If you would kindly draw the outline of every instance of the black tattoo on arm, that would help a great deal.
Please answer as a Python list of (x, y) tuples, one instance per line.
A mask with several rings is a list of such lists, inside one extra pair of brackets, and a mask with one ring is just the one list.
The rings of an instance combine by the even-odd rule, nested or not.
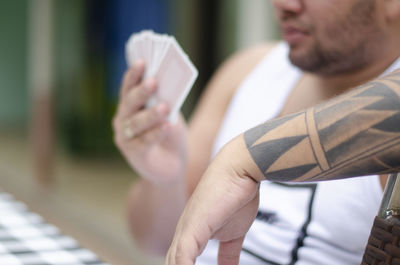
[(277, 181), (303, 181), (326, 180), (374, 174), (386, 174), (400, 171), (400, 70), (384, 78), (368, 83), (332, 100), (302, 112), (269, 121), (245, 132), (244, 137), (248, 149), (253, 159), (263, 173), (266, 179)]

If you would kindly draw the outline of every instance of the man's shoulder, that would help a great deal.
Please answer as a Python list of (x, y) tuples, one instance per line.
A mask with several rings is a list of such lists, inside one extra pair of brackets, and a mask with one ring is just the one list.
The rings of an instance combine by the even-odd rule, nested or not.
[(253, 68), (279, 44), (279, 42), (264, 42), (266, 43), (261, 43), (250, 46), (238, 51), (229, 57), (224, 63), (221, 68), (230, 73), (235, 72), (240, 76), (243, 76), (250, 72)]
[(276, 41), (274, 42), (268, 42), (260, 43), (250, 46), (238, 51), (229, 59), (235, 61), (242, 63), (248, 63), (252, 64), (257, 63), (260, 61), (272, 51), (280, 42)]

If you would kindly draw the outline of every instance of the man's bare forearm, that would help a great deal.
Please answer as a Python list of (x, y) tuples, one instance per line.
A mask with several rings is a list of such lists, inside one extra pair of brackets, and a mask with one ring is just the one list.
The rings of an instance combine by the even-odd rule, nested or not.
[(326, 180), (374, 174), (384, 174), (400, 171), (400, 70), (384, 78), (370, 82), (351, 91), (339, 97), (305, 111), (269, 121), (244, 133), (245, 143), (254, 161), (267, 179), (277, 181), (303, 181)]

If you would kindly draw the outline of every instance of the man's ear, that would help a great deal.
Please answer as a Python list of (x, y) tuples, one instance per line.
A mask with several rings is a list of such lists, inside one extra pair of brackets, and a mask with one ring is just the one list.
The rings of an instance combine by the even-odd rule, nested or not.
[(391, 22), (392, 21), (399, 20), (400, 18), (400, 0), (384, 0), (384, 5), (386, 16), (387, 21)]

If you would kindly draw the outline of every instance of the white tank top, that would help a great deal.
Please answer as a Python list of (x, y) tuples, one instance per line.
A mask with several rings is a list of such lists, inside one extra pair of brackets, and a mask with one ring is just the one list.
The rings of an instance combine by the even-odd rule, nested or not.
[[(374, 218), (378, 211), (382, 195), (382, 191), (378, 175), (364, 177), (315, 183), (299, 184), (287, 184), (265, 181), (261, 182), (259, 212), (245, 239), (239, 265), (284, 264), (309, 265), (327, 265), (360, 264)], [(301, 71), (292, 65), (288, 59), (288, 48), (286, 44), (281, 43), (259, 63), (238, 89), (228, 109), (221, 128), (214, 145), (213, 157), (220, 148), (231, 139), (244, 131), (278, 115), (291, 91), (301, 76)], [(212, 240), (208, 244), (201, 256), (197, 260), (196, 265), (212, 265), (217, 264), (218, 241)], [(393, 70), (400, 65), (400, 59), (386, 71)]]

